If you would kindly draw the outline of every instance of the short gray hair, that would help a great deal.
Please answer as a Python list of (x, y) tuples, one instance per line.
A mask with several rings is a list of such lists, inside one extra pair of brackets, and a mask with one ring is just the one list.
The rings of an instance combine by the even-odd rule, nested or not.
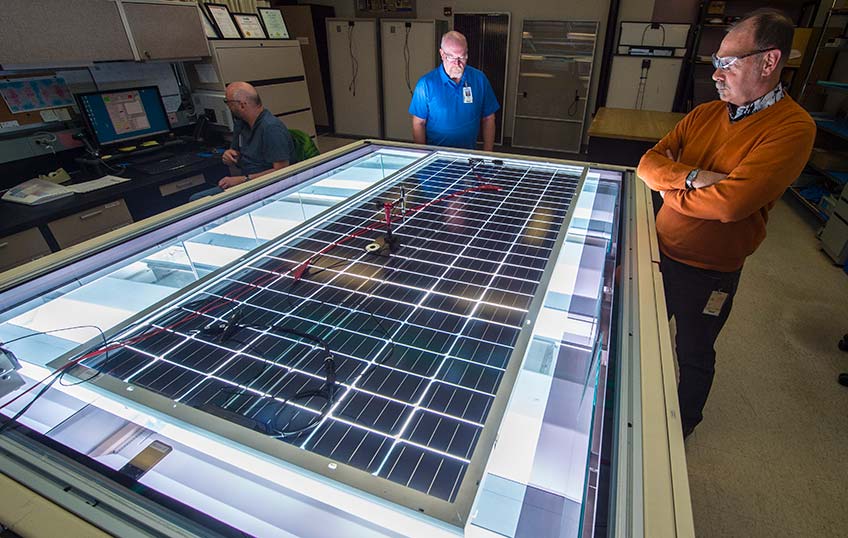
[(462, 44), (467, 48), (467, 40), (465, 36), (461, 33), (457, 31), (449, 31), (442, 36), (440, 43), (440, 48), (443, 48), (446, 42), (451, 41), (458, 42)]
[(771, 8), (760, 8), (749, 13), (734, 25), (734, 30), (744, 23), (750, 23), (753, 29), (753, 39), (757, 50), (772, 49), (778, 49), (781, 53), (780, 66), (784, 65), (788, 59), (791, 51), (794, 33), (794, 23), (784, 12)]

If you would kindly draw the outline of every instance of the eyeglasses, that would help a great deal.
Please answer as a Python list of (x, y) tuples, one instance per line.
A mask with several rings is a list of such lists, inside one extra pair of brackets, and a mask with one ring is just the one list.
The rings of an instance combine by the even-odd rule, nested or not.
[(448, 62), (457, 62), (464, 63), (468, 60), (468, 55), (456, 56), (449, 55), (445, 52), (444, 59)]
[(744, 54), (735, 56), (718, 57), (715, 53), (712, 56), (712, 63), (715, 69), (727, 70), (731, 68), (738, 60), (755, 55), (770, 51), (775, 49), (774, 47), (770, 48), (758, 50)]
[(223, 99), (224, 104), (228, 105), (231, 104), (240, 104), (244, 103), (244, 101), (238, 100), (229, 100), (225, 98), (226, 99)]

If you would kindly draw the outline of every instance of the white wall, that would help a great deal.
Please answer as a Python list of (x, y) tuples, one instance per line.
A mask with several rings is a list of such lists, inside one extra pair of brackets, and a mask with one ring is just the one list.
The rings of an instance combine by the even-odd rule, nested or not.
[[(573, 20), (584, 20), (595, 21), (599, 23), (596, 52), (587, 110), (589, 114), (593, 112), (602, 57), (610, 0), (447, 0), (443, 2), (435, 2), (431, 0), (417, 0), (417, 19), (444, 19), (452, 23), (452, 18), (443, 17), (444, 7), (451, 7), (454, 13), (461, 12), (510, 12), (511, 20), (507, 81), (506, 102), (501, 104), (504, 109), (504, 136), (511, 138), (513, 125), (516, 85), (521, 44), (521, 31), (524, 19)], [(620, 20), (650, 20), (653, 14), (654, 0), (621, 0), (620, 11)], [(301, 3), (310, 3), (334, 6), (338, 17), (354, 17), (354, 0), (302, 0)], [(586, 116), (586, 129), (591, 121), (591, 117)]]

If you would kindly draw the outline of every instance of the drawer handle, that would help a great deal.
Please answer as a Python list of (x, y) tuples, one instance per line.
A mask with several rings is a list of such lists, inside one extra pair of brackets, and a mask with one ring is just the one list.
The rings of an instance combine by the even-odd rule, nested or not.
[(0, 243), (0, 248), (5, 248), (8, 244), (8, 242), (2, 242), (4, 243)]
[(100, 215), (104, 211), (100, 210), (96, 210), (96, 211), (91, 212), (80, 216), (79, 218), (80, 220), (84, 220)]

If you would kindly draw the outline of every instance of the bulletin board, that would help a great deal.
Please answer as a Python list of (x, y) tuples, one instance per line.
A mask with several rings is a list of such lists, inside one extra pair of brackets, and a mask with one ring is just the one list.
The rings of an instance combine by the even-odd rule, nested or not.
[[(38, 123), (65, 121), (71, 120), (73, 113), (73, 96), (64, 81), (52, 71), (0, 76), (0, 88), (9, 87), (9, 82), (22, 82), (14, 86), (19, 87), (23, 86), (27, 88), (29, 95), (20, 99), (13, 100), (14, 111), (10, 109), (6, 98), (0, 95), (0, 132), (5, 129)], [(40, 86), (46, 89), (42, 91), (36, 90)], [(54, 79), (52, 85), (50, 79)]]

